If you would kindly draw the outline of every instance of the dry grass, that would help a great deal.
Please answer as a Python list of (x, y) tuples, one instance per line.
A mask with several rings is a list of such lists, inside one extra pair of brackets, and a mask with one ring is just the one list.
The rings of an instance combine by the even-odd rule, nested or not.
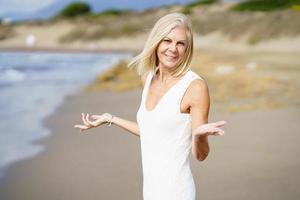
[[(224, 110), (231, 112), (260, 109), (271, 109), (293, 104), (300, 104), (299, 100), (300, 98), (299, 86), (292, 80), (280, 80), (271, 70), (267, 73), (261, 74), (260, 66), (255, 70), (250, 71), (245, 68), (245, 63), (237, 59), (233, 59), (229, 56), (218, 56), (197, 52), (192, 62), (192, 70), (205, 79), (209, 86), (211, 99), (211, 103), (223, 105)], [(106, 90), (119, 91), (126, 91), (134, 89), (141, 89), (142, 85), (139, 77), (134, 70), (129, 70), (127, 67), (127, 61), (124, 60), (119, 63), (97, 77), (95, 83), (89, 86), (86, 90), (101, 91)], [(233, 65), (236, 69), (232, 72), (227, 74), (222, 74), (216, 73), (216, 67), (222, 64)]]
[(151, 10), (141, 13), (127, 13), (116, 16), (106, 16), (91, 18), (79, 18), (71, 22), (76, 24), (75, 28), (68, 33), (62, 36), (59, 41), (63, 43), (68, 43), (76, 41), (90, 41), (97, 40), (105, 38), (116, 38), (126, 36), (135, 37), (133, 36), (139, 34), (149, 32), (151, 28), (155, 22), (161, 16), (167, 13), (167, 10)]
[(142, 86), (141, 82), (139, 77), (134, 70), (128, 70), (130, 69), (126, 67), (128, 62), (129, 61), (123, 60), (106, 71), (102, 73), (98, 76), (93, 84), (89, 85), (86, 89), (88, 91), (102, 91), (106, 90), (122, 92), (123, 91), (127, 91), (129, 90), (141, 88)]
[[(192, 65), (194, 67), (194, 71), (201, 75), (205, 79), (209, 86), (212, 103), (222, 104), (224, 109), (229, 112), (246, 111), (258, 109), (263, 110), (276, 108), (289, 105), (300, 105), (300, 94), (299, 90), (300, 84), (299, 80), (300, 76), (299, 70), (294, 73), (295, 79), (290, 78), (288, 79), (282, 79), (285, 75), (290, 76), (288, 70), (282, 69), (278, 74), (277, 69), (268, 66), (258, 65), (255, 70), (247, 70), (245, 60), (241, 59), (244, 56), (228, 55), (214, 55), (201, 53), (197, 53), (194, 58)], [(215, 69), (219, 66), (224, 64), (236, 67), (233, 72), (226, 74), (218, 74)]]
[[(216, 31), (221, 33), (234, 41), (244, 37), (246, 37), (249, 44), (255, 44), (265, 40), (282, 37), (282, 36), (293, 37), (300, 34), (300, 19), (300, 13), (292, 10), (282, 10), (270, 12), (235, 12), (226, 7), (222, 8), (221, 4), (211, 6), (201, 6), (193, 8), (190, 17), (192, 19), (194, 31), (196, 34), (205, 35), (216, 32)], [(60, 41), (66, 43), (76, 41), (90, 41), (107, 38), (116, 38), (124, 36), (133, 36), (137, 34), (141, 34), (148, 33), (156, 21), (162, 16), (175, 10), (180, 11), (180, 8), (170, 6), (168, 7), (137, 13), (139, 12), (126, 13), (116, 16), (86, 17), (75, 18), (72, 22), (77, 25), (68, 33), (60, 38)]]
[(0, 41), (3, 40), (14, 37), (18, 34), (16, 32), (11, 25), (0, 25)]
[(296, 36), (300, 34), (300, 20), (296, 20), (300, 18), (300, 12), (296, 12), (291, 10), (284, 10), (269, 12), (243, 12), (241, 13), (228, 10), (215, 11), (213, 12), (210, 7), (200, 7), (194, 9), (193, 15), (191, 15), (192, 20), (194, 29), (196, 33), (204, 35), (214, 32), (220, 32), (233, 40), (237, 40), (243, 36), (247, 36), (249, 44), (255, 44), (261, 41), (277, 38), (284, 36), (288, 37), (292, 37)]

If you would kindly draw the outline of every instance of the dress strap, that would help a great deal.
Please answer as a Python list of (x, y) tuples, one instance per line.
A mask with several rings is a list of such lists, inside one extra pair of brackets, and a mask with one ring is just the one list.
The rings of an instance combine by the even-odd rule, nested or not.
[(197, 79), (204, 80), (199, 75), (194, 72), (190, 70), (187, 75), (187, 76), (179, 86), (176, 91), (176, 99), (175, 97), (176, 107), (177, 107), (179, 112), (180, 112), (180, 105), (185, 94), (192, 81)]
[(144, 86), (142, 96), (142, 101), (144, 102), (147, 97), (146, 96), (148, 93), (149, 88), (152, 78), (153, 75), (151, 70), (150, 70), (147, 76)]

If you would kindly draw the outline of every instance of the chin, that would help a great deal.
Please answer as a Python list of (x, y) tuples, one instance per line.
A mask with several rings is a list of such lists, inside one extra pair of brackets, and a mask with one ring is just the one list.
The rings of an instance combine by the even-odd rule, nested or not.
[(167, 68), (171, 68), (169, 69), (177, 67), (178, 63), (179, 62), (163, 62), (163, 65)]

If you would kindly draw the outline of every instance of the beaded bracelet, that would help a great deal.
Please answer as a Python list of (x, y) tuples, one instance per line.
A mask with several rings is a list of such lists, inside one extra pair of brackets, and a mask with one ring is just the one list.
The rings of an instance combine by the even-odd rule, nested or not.
[(113, 121), (112, 122), (114, 115), (111, 115), (111, 117), (109, 121), (108, 122), (108, 126), (110, 127), (112, 125)]

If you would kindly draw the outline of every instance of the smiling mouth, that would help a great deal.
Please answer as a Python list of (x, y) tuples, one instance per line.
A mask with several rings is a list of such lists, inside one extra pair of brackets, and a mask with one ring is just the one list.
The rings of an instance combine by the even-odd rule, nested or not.
[(165, 54), (164, 55), (169, 58), (175, 59), (179, 56), (172, 56)]

